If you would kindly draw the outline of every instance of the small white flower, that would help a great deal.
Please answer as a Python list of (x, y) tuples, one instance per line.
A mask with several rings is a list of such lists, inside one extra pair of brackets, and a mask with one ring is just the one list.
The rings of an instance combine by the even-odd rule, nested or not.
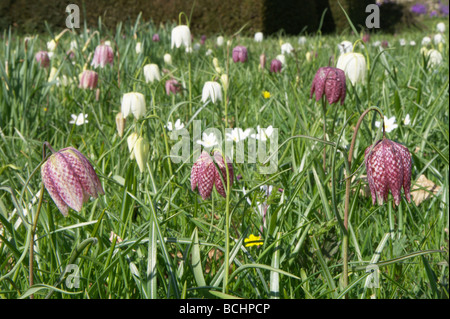
[(78, 47), (77, 42), (76, 40), (72, 40), (70, 43), (70, 50), (76, 50)]
[[(384, 120), (384, 124), (385, 132), (389, 133), (390, 132), (398, 127), (397, 123), (396, 125), (395, 123), (396, 119), (395, 116), (388, 118), (385, 115)], [(381, 126), (381, 122), (380, 121), (376, 121), (375, 124), (376, 127), (380, 127)]]
[(231, 132), (232, 133), (226, 133), (226, 134), (227, 141), (233, 141), (237, 143), (238, 142), (245, 140), (249, 135), (251, 130), (250, 129), (242, 130), (242, 128), (233, 128)]
[(402, 38), (402, 39), (399, 40), (400, 47), (401, 46), (405, 46), (406, 44), (406, 40)]
[(218, 36), (216, 40), (216, 42), (218, 46), (222, 46), (224, 43), (224, 37), (222, 36)]
[(184, 128), (184, 123), (181, 123), (180, 119), (177, 119), (174, 125), (170, 120), (165, 127), (170, 131), (175, 130), (175, 131), (180, 130), (183, 128)]
[(341, 55), (342, 54), (352, 52), (353, 46), (352, 42), (348, 41), (342, 41), (342, 42), (338, 44), (338, 47)]
[(57, 43), (56, 41), (52, 39), (51, 41), (47, 42), (47, 49), (50, 51), (54, 51), (56, 49)]
[(381, 41), (376, 41), (371, 44), (375, 47), (377, 47), (381, 46)]
[(172, 58), (170, 54), (168, 53), (166, 53), (163, 58), (165, 63), (171, 65), (172, 63)]
[(298, 40), (298, 44), (301, 45), (305, 45), (307, 41), (307, 38), (304, 36), (300, 36)]
[(204, 104), (209, 98), (213, 104), (217, 101), (222, 101), (222, 93), (221, 86), (218, 82), (212, 81), (206, 81), (204, 85), (202, 92), (202, 98), (201, 100)]
[(210, 49), (209, 49), (205, 52), (205, 56), (209, 56), (212, 55), (213, 51)]
[(88, 114), (80, 113), (78, 116), (74, 114), (71, 115), (72, 119), (69, 123), (70, 124), (74, 124), (78, 126), (82, 125), (86, 123), (88, 123), (87, 116), (88, 118)]
[(262, 185), (260, 188), (260, 190), (264, 191), (266, 197), (270, 196), (272, 192), (273, 188), (273, 186), (272, 185), (266, 186), (268, 185)]
[(277, 55), (276, 58), (278, 60), (282, 63), (283, 67), (285, 65), (286, 61), (285, 55), (281, 54), (279, 55)]
[[(197, 51), (201, 48), (201, 47), (200, 43), (195, 43), (193, 47), (194, 50)], [(187, 50), (186, 51), (187, 53)]]
[(135, 48), (136, 54), (140, 54), (142, 51), (142, 46), (141, 42), (137, 42)]
[(197, 143), (205, 147), (205, 148), (209, 148), (218, 145), (217, 137), (216, 137), (214, 133), (206, 134), (208, 133), (203, 133), (202, 136), (202, 140), (198, 140)]
[(257, 129), (257, 134), (251, 134), (250, 137), (261, 141), (265, 141), (272, 135), (273, 131), (273, 127), (271, 126), (268, 127), (264, 129), (265, 128), (261, 128), (258, 124)]
[(426, 46), (430, 44), (431, 42), (431, 38), (427, 36), (425, 36), (422, 40), (421, 44), (423, 45), (421, 46)]
[(410, 116), (408, 113), (403, 121), (404, 126), (405, 125), (409, 125), (411, 123)]
[(439, 34), (434, 35), (433, 40), (434, 44), (437, 45), (440, 43), (444, 43), (445, 42), (444, 40), (444, 36), (443, 38), (442, 34), (438, 33)]
[(442, 63), (443, 59), (443, 58), (440, 52), (434, 49), (430, 49), (426, 54), (429, 60), (428, 61), (428, 67), (433, 68), (437, 66)]
[(413, 40), (411, 40), (409, 44), (411, 46), (415, 46), (416, 44), (417, 43)]
[(290, 43), (286, 42), (288, 43), (283, 43), (281, 46), (281, 54), (289, 54), (294, 50), (293, 46)]
[(257, 42), (261, 42), (263, 41), (263, 37), (264, 37), (262, 32), (256, 32), (254, 36), (254, 41)]
[(444, 33), (446, 28), (445, 24), (442, 22), (441, 22), (437, 24), (436, 27), (437, 31), (441, 33)]

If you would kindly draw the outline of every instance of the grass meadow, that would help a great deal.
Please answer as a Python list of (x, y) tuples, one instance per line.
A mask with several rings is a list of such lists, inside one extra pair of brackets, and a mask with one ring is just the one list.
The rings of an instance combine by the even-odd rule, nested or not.
[[(128, 299), (147, 298), (170, 299), (212, 298), (287, 299), (440, 299), (449, 297), (448, 239), (449, 217), (449, 117), (448, 20), (441, 45), (433, 43), (438, 19), (429, 19), (427, 30), (408, 30), (395, 35), (373, 33), (367, 43), (361, 41), (362, 34), (342, 35), (307, 35), (305, 44), (280, 32), (259, 42), (238, 33), (224, 36), (224, 44), (219, 47), (213, 34), (201, 45), (199, 33), (193, 36), (193, 52), (187, 53), (184, 47), (171, 48), (171, 24), (158, 26), (140, 20), (108, 29), (99, 21), (97, 28), (82, 27), (60, 35), (47, 68), (39, 66), (34, 54), (47, 49), (47, 42), (59, 35), (55, 31), (27, 36), (3, 30), (0, 45), (0, 298)], [(225, 199), (215, 189), (206, 201), (190, 185), (193, 156), (183, 162), (173, 161), (170, 150), (180, 141), (171, 139), (168, 122), (174, 123), (179, 119), (189, 134), (190, 155), (197, 144), (192, 127), (199, 122), (203, 130), (216, 127), (225, 140), (227, 128), (276, 128), (278, 133), (276, 172), (261, 174), (262, 161), (233, 163), (234, 181)], [(62, 215), (44, 187), (40, 171), (45, 141), (57, 150), (73, 145), (91, 161), (106, 194), (86, 202), (80, 212), (70, 209), (67, 218)], [(393, 204), (392, 194), (383, 205), (372, 204), (364, 163), (364, 150), (382, 137), (381, 114), (396, 121), (386, 132), (387, 138), (405, 145), (412, 154), (411, 203), (403, 195), (399, 206)], [(329, 105), (310, 97), (311, 84), (319, 67), (335, 65), (340, 54), (338, 44), (345, 40), (351, 41), (355, 52), (364, 54), (367, 64), (367, 82), (354, 85), (347, 80), (345, 103)], [(124, 93), (139, 92), (145, 96), (146, 113), (138, 120), (128, 115), (122, 137), (115, 124)], [(142, 172), (135, 159), (131, 159), (127, 139), (134, 131), (150, 143)], [(91, 64), (96, 46), (108, 40), (114, 52), (114, 64), (94, 69)], [(222, 85), (223, 100), (202, 102), (203, 83), (214, 80)], [(281, 43), (291, 43), (295, 51), (286, 54), (281, 73), (269, 72), (270, 62), (281, 53)], [(98, 72), (97, 89), (79, 88), (79, 74), (85, 69)], [(421, 46), (425, 35), (433, 39), (427, 48), (442, 52), (443, 62), (431, 65)], [(161, 80), (147, 83), (142, 68), (151, 62), (160, 66)], [(231, 50), (237, 45), (248, 47), (248, 61), (234, 64)], [(179, 93), (166, 95), (165, 81), (174, 78), (182, 85)], [(358, 127), (349, 165), (347, 157), (360, 114), (371, 108)], [(348, 229), (341, 227), (348, 197)], [(228, 74), (228, 88), (224, 89), (220, 75)], [(264, 53), (267, 61), (264, 70), (260, 65), (260, 55)], [(166, 53), (171, 55), (171, 64), (163, 59)], [(72, 121), (82, 112), (81, 123)], [(248, 156), (248, 136), (244, 153)], [(161, 40), (152, 41), (156, 32)], [(324, 143), (324, 118), (327, 135)]]

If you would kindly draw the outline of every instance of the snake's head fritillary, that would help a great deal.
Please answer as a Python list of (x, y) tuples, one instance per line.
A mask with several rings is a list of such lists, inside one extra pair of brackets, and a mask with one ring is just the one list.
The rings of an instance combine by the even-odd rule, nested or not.
[(409, 203), (411, 200), (410, 192), (411, 180), (411, 175), (412, 161), (410, 151), (404, 146), (388, 139), (384, 139), (377, 142), (374, 147), (370, 146), (365, 150), (365, 164), (367, 172), (368, 181), (371, 193), (373, 204), (377, 201), (380, 205), (387, 200), (389, 189), (393, 196), (395, 205), (399, 205), (401, 198), (401, 188), (403, 187), (405, 197)]
[(100, 181), (94, 169), (88, 159), (81, 153), (73, 147), (69, 147), (60, 150), (49, 157), (45, 163), (41, 167), (41, 173), (44, 185), (53, 200), (60, 211), (64, 216), (68, 215), (69, 207), (80, 212), (84, 203), (88, 201), (90, 197), (97, 198), (99, 194), (105, 194)]

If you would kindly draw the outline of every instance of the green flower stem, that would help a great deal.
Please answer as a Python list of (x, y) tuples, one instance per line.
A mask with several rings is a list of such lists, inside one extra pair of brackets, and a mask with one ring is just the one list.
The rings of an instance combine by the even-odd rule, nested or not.
[(375, 111), (379, 113), (382, 119), (383, 137), (385, 136), (384, 121), (384, 117), (382, 111), (377, 107), (373, 106), (365, 110), (361, 115), (356, 125), (353, 135), (349, 151), (348, 156), (345, 175), (346, 181), (345, 200), (344, 205), (344, 223), (343, 246), (343, 290), (348, 286), (348, 226), (349, 204), (350, 199), (351, 179), (351, 165), (356, 138), (359, 128), (365, 116), (371, 111)]
[[(325, 95), (323, 95), (322, 98), (322, 102), (323, 120), (323, 140), (325, 141), (327, 140), (327, 136), (326, 117), (326, 104)], [(325, 174), (326, 166), (326, 147), (324, 147), (323, 152), (323, 170)]]
[(228, 293), (228, 288), (229, 266), (229, 251), (230, 249), (229, 245), (229, 241), (230, 207), (229, 203), (230, 201), (230, 195), (231, 191), (230, 186), (231, 186), (230, 175), (227, 161), (226, 160), (226, 156), (223, 154), (226, 172), (226, 203), (225, 226), (225, 251), (224, 272), (225, 270), (224, 277), (222, 293)]
[[(39, 201), (36, 214), (34, 218), (33, 225), (30, 234), (30, 243), (29, 264), (29, 286), (32, 287), (34, 283), (33, 269), (34, 257), (34, 237), (37, 225), (37, 223), (40, 212), (42, 206), (44, 190), (44, 184), (42, 183), (41, 191), (40, 192)], [(30, 294), (30, 299), (34, 299), (34, 294)]]

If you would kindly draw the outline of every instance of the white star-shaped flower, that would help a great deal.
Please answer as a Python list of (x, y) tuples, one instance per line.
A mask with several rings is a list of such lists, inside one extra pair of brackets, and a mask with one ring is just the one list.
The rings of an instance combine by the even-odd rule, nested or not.
[(265, 141), (272, 135), (273, 131), (273, 127), (271, 126), (268, 127), (264, 129), (265, 128), (261, 128), (258, 124), (257, 129), (257, 134), (251, 134), (250, 137), (256, 139), (263, 141)]
[[(388, 118), (385, 115), (384, 120), (384, 127), (386, 132), (388, 133), (397, 128), (398, 126), (399, 125), (395, 123), (396, 119), (395, 116)], [(380, 121), (376, 121), (375, 124), (376, 127), (380, 127), (381, 126), (381, 122)]]
[(170, 131), (176, 130), (174, 131), (181, 130), (183, 127), (184, 129), (184, 123), (181, 123), (180, 119), (177, 119), (174, 125), (170, 120), (165, 127)]
[(78, 116), (74, 114), (71, 115), (72, 119), (69, 123), (70, 124), (76, 124), (78, 126), (82, 125), (86, 123), (88, 123), (87, 116), (88, 118), (88, 114), (80, 113)]

